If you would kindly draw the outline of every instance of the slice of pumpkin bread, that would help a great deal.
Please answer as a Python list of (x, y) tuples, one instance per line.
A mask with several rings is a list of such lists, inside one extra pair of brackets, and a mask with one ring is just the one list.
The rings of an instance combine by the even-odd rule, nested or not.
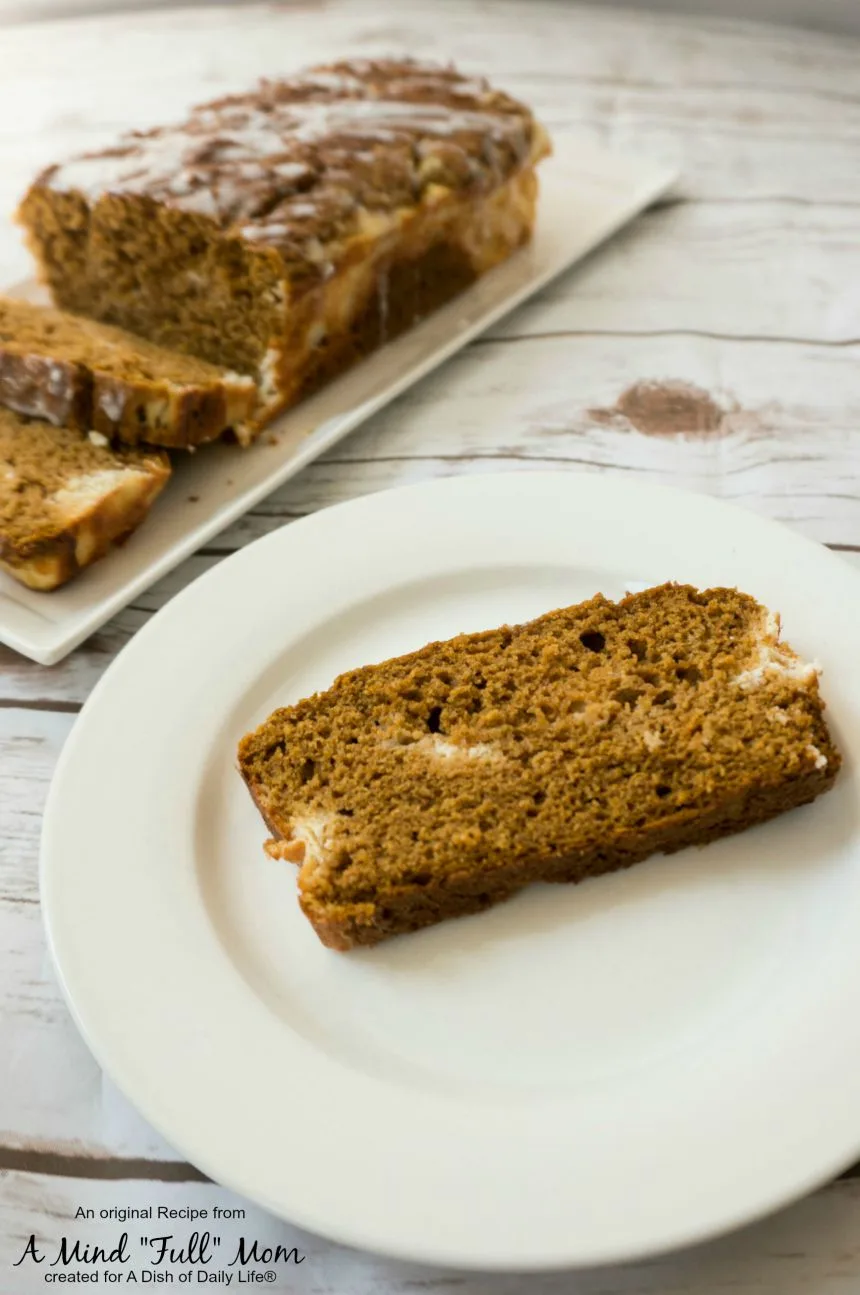
[(18, 413), (131, 444), (142, 442), (173, 448), (193, 447), (216, 438), (234, 427), (240, 440), (248, 440), (245, 427), (257, 404), (257, 389), (252, 379), (158, 346), (122, 329), (29, 302), (0, 298), (0, 404)]
[(301, 906), (325, 944), (343, 950), (486, 908), (533, 882), (574, 882), (737, 831), (810, 801), (831, 786), (841, 762), (823, 719), (816, 669), (779, 641), (779, 619), (742, 592), (667, 584), (612, 603), (601, 596), (519, 626), (463, 636), (340, 677), (329, 690), (276, 712), (238, 746), (241, 772), (273, 836), (268, 854), (302, 864), (298, 879)]
[(112, 450), (79, 432), (22, 417), (0, 408), (0, 566), (25, 585), (42, 591), (59, 587), (139, 527), (170, 475), (168, 455), (157, 451), (132, 449)]

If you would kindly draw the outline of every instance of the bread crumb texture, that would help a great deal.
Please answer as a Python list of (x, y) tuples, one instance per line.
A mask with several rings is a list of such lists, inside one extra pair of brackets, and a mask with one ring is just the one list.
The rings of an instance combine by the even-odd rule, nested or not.
[(804, 662), (779, 637), (779, 619), (749, 596), (733, 590), (664, 585), (613, 603), (601, 596), (522, 625), (467, 635), (340, 676), (329, 690), (274, 713), (238, 747), (241, 771), (274, 837), (269, 853), (299, 863), (300, 903), (325, 944), (344, 949), (487, 907), (535, 881), (576, 881), (745, 828), (812, 799), (831, 785), (841, 762), (824, 720), (816, 665)]

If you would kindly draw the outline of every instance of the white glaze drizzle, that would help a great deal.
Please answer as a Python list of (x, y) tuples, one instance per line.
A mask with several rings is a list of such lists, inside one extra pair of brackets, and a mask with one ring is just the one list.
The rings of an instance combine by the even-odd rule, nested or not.
[[(109, 192), (150, 193), (185, 209), (216, 218), (241, 209), (249, 181), (276, 177), (288, 184), (312, 175), (306, 163), (288, 157), (298, 147), (312, 145), (338, 135), (388, 143), (408, 134), (445, 138), (463, 131), (508, 140), (519, 149), (525, 146), (523, 120), (516, 115), (455, 107), (444, 104), (364, 97), (277, 103), (269, 111), (232, 105), (197, 110), (188, 124), (124, 137), (120, 147), (100, 155), (80, 157), (56, 168), (46, 182), (55, 189), (80, 192), (92, 202)], [(368, 88), (361, 82), (336, 76), (334, 86), (328, 73), (313, 73), (314, 84), (335, 89)], [(292, 214), (315, 214), (317, 201), (313, 193), (305, 193)]]

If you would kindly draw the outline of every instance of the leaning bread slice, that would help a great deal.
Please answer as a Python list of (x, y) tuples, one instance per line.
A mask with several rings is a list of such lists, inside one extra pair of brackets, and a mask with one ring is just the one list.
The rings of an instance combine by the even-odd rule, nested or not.
[(0, 298), (0, 405), (25, 415), (44, 419), (56, 425), (89, 431), (129, 444), (146, 443), (173, 448), (193, 447), (221, 436), (228, 428), (235, 428), (239, 439), (248, 439), (244, 427), (256, 407), (257, 391), (253, 379), (156, 345), (123, 330), (68, 313), (16, 300)]
[(103, 555), (140, 525), (170, 475), (169, 459), (162, 452), (133, 449), (112, 450), (80, 432), (54, 426), (0, 409), (0, 565), (22, 583), (34, 589), (49, 590), (61, 585)]
[(275, 713), (239, 744), (239, 767), (273, 836), (268, 853), (301, 864), (298, 880), (301, 906), (325, 944), (343, 950), (488, 907), (533, 882), (574, 882), (746, 828), (815, 798), (831, 786), (841, 761), (824, 721), (816, 669), (779, 641), (779, 621), (753, 599), (733, 590), (664, 585), (613, 603), (600, 596), (517, 627), (463, 636), (340, 677), (329, 690)]

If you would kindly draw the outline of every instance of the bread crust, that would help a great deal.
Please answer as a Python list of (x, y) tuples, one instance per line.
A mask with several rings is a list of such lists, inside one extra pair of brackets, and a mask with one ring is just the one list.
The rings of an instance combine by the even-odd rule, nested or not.
[(449, 302), (531, 239), (536, 215), (539, 177), (531, 164), (518, 171), (488, 196), (449, 194), (434, 204), (416, 209), (399, 227), (396, 238), (356, 240), (347, 262), (326, 281), (294, 299), (283, 320), (283, 331), (271, 341), (257, 414), (240, 430), (239, 439), (247, 444), (267, 423)]

